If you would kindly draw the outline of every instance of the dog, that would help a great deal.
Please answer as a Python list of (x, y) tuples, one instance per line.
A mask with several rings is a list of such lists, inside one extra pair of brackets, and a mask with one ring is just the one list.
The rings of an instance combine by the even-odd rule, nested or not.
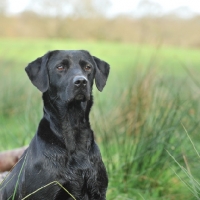
[(25, 70), (33, 85), (37, 87), (42, 92), (43, 104), (43, 117), (40, 122), (36, 133), (29, 146), (13, 169), (5, 179), (0, 186), (0, 200), (14, 199), (19, 200), (25, 199), (30, 200), (105, 200), (108, 183), (108, 179), (107, 172), (101, 157), (100, 151), (94, 139), (94, 135), (89, 122), (89, 114), (93, 103), (92, 88), (94, 80), (98, 90), (102, 91), (106, 83), (109, 73), (110, 67), (108, 63), (92, 55), (88, 51), (82, 50), (55, 50), (47, 53), (28, 64)]

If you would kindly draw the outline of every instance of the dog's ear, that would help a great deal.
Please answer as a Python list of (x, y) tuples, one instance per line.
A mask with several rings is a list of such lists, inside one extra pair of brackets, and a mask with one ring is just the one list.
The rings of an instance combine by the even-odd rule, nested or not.
[(109, 74), (110, 67), (109, 64), (104, 61), (103, 61), (98, 58), (94, 56), (93, 57), (93, 58), (96, 64), (96, 68), (95, 79), (96, 86), (99, 91), (102, 91), (104, 87), (106, 84), (107, 79)]
[(43, 56), (38, 58), (32, 62), (28, 64), (28, 65), (25, 69), (26, 73), (27, 73), (29, 78), (33, 84), (35, 86), (42, 92), (48, 91), (47, 90), (49, 86), (49, 80), (48, 75), (47, 66), (46, 66), (50, 56), (50, 51)]

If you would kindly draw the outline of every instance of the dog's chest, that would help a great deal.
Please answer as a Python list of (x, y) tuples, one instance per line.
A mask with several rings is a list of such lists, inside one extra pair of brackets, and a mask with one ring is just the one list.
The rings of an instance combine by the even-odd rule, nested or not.
[(104, 184), (97, 180), (99, 180), (99, 168), (97, 164), (93, 162), (91, 158), (87, 155), (83, 155), (82, 153), (77, 153), (66, 160), (69, 160), (65, 162), (65, 166), (60, 166), (60, 167), (57, 171), (57, 177), (59, 181), (69, 192), (78, 197), (80, 194), (80, 196), (89, 195), (89, 196), (98, 195), (100, 191), (100, 184)]
[(59, 153), (54, 151), (54, 153), (48, 154), (44, 154), (45, 157), (44, 161), (45, 160), (44, 168), (47, 169), (47, 168), (54, 172), (56, 178), (58, 178), (67, 181), (76, 181), (83, 182), (87, 181), (87, 179), (92, 177), (96, 177), (96, 176), (98, 172), (98, 166), (97, 162), (101, 162), (100, 155), (96, 153), (96, 154), (87, 151), (79, 150), (80, 151), (76, 151), (71, 154), (65, 154), (61, 152)]

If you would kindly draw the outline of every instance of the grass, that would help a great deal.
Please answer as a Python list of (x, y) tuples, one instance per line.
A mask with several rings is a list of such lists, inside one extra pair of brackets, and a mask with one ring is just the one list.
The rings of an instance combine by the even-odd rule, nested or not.
[[(199, 182), (200, 178), (198, 171), (199, 164), (196, 152), (191, 145), (183, 126), (185, 127), (196, 146), (197, 152), (200, 140), (199, 133), (200, 108), (199, 97), (199, 70), (198, 66), (200, 63), (199, 50), (187, 49), (181, 49), (173, 47), (157, 47), (141, 45), (87, 41), (58, 40), (8, 39), (0, 39), (0, 64), (2, 71), (0, 78), (0, 151), (28, 144), (35, 132), (39, 121), (42, 115), (42, 109), (41, 94), (31, 84), (24, 71), (24, 67), (31, 61), (51, 49), (88, 49), (92, 54), (105, 60), (111, 64), (111, 73), (106, 86), (102, 94), (94, 89), (95, 102), (91, 115), (91, 122), (109, 174), (109, 186), (107, 196), (107, 200), (118, 199), (146, 199), (151, 200), (198, 199), (195, 190), (188, 188), (183, 182), (188, 179), (187, 174), (183, 173), (181, 166), (190, 166), (191, 175)], [(193, 184), (189, 180), (187, 184)]]
[[(181, 120), (189, 124), (194, 133), (198, 131), (198, 124), (194, 121), (189, 119), (187, 115), (188, 111), (191, 107), (181, 100), (178, 94), (176, 96), (170, 93), (170, 89), (176, 84), (172, 79), (167, 87), (166, 82), (152, 79), (152, 75), (149, 71), (144, 77), (139, 77), (135, 78), (134, 85), (129, 87), (123, 96), (125, 96), (117, 111), (117, 119), (107, 122), (110, 129), (106, 135), (103, 143), (104, 149), (106, 145), (107, 168), (112, 175), (111, 184), (113, 188), (117, 188), (117, 193), (131, 199), (138, 198), (141, 193), (145, 199), (160, 199), (161, 196), (164, 199), (172, 199), (176, 197), (178, 199), (188, 199), (190, 196), (182, 191), (182, 193), (176, 195), (182, 186), (182, 184), (178, 179), (174, 178), (174, 174), (170, 168), (173, 164), (171, 159), (167, 154), (167, 150), (173, 152), (178, 162), (183, 163), (182, 154), (182, 150), (190, 152), (190, 150), (187, 146), (187, 141), (183, 133), (184, 131), (181, 125)], [(176, 85), (177, 92), (180, 85)]]
[[(168, 153), (174, 161), (180, 168), (182, 172), (187, 178), (188, 179), (184, 179), (178, 174), (174, 171), (174, 172), (181, 181), (185, 184), (189, 191), (190, 189), (191, 193), (193, 193), (194, 198), (196, 199), (200, 199), (200, 184), (199, 180), (196, 179), (191, 172), (190, 164), (188, 163), (187, 158), (184, 154), (183, 156), (184, 160), (186, 166), (185, 167), (181, 165), (171, 153), (167, 151)], [(198, 151), (197, 151), (196, 147), (190, 137), (186, 129), (184, 128), (188, 138), (191, 143), (191, 144), (193, 148), (196, 153), (198, 159), (199, 161), (200, 156)]]

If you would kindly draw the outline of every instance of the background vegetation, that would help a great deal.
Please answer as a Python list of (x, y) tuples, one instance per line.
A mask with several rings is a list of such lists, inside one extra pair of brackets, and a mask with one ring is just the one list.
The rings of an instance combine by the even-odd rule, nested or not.
[(138, 12), (146, 14), (141, 17), (135, 17), (134, 13), (130, 13), (113, 17), (109, 16), (110, 3), (109, 0), (60, 0), (56, 2), (53, 0), (40, 0), (30, 1), (25, 10), (20, 13), (11, 15), (7, 14), (8, 10), (8, 0), (0, 0), (0, 22), (1, 26), (0, 33), (0, 37), (10, 37), (59, 38), (63, 38), (85, 40), (98, 40), (122, 42), (129, 42), (147, 44), (145, 43), (156, 45), (160, 44), (199, 48), (200, 46), (199, 36), (200, 30), (200, 16), (198, 15), (188, 18), (181, 18), (176, 13), (181, 12), (186, 14), (188, 10), (184, 7), (176, 12), (176, 11), (166, 14), (154, 14), (161, 12), (160, 7), (153, 0), (140, 0), (137, 7)]
[[(38, 8), (39, 14), (30, 9), (23, 13), (14, 16), (8, 15), (1, 9), (0, 25), (4, 28), (0, 29), (0, 133), (0, 151), (29, 144), (37, 128), (38, 123), (42, 115), (42, 107), (41, 94), (29, 81), (24, 69), (28, 63), (52, 49), (87, 49), (94, 55), (107, 61), (111, 66), (111, 73), (104, 91), (100, 93), (94, 87), (94, 105), (90, 116), (97, 141), (100, 146), (103, 158), (109, 174), (109, 186), (107, 196), (108, 200), (116, 199), (149, 200), (173, 200), (177, 199), (186, 200), (200, 199), (199, 151), (200, 139), (199, 131), (200, 127), (200, 84), (199, 77), (200, 73), (199, 38), (200, 25), (198, 16), (185, 20), (171, 16), (134, 18), (130, 16), (122, 16), (108, 19), (102, 16), (102, 9), (97, 13), (91, 4), (83, 4), (84, 8), (82, 11), (74, 5), (75, 10), (79, 9), (79, 14), (65, 16), (44, 14), (40, 12), (44, 5)], [(62, 4), (58, 4), (55, 8), (60, 11)], [(47, 1), (43, 1), (46, 6), (52, 7)]]
[(187, 135), (187, 131), (198, 149), (199, 141), (199, 120), (200, 112), (198, 76), (199, 72), (198, 63), (200, 63), (199, 50), (183, 49), (172, 47), (161, 47), (157, 48), (146, 45), (137, 45), (112, 42), (86, 42), (69, 40), (7, 39), (0, 39), (0, 51), (2, 56), (0, 60), (2, 71), (0, 79), (0, 127), (0, 136), (1, 140), (0, 151), (28, 144), (36, 130), (39, 121), (42, 115), (42, 105), (40, 92), (32, 86), (24, 71), (26, 64), (50, 49), (87, 49), (95, 55), (104, 59), (111, 64), (111, 73), (106, 87), (102, 94), (94, 89), (95, 103), (91, 115), (92, 126), (96, 133), (97, 140), (101, 147), (102, 154), (109, 173), (110, 181), (108, 192), (108, 199), (194, 199), (196, 189), (198, 194), (199, 187), (193, 184), (185, 174), (183, 170), (174, 160), (195, 176), (195, 180), (199, 181), (199, 158), (192, 145)]

